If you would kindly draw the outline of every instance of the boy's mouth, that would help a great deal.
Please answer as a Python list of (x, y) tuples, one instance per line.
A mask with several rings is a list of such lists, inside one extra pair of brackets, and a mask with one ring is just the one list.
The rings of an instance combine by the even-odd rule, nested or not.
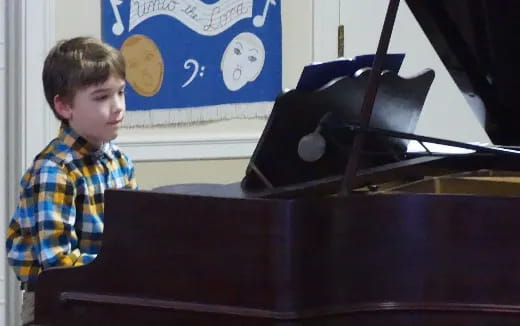
[(120, 119), (118, 120), (110, 121), (106, 124), (111, 125), (116, 125), (122, 122), (122, 119)]

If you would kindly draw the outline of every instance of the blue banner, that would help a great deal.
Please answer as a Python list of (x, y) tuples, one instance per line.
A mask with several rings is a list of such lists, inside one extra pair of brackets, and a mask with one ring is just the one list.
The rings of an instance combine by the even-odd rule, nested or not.
[(127, 65), (127, 110), (173, 109), (191, 108), (229, 104), (273, 101), (281, 90), (281, 0), (102, 0), (102, 39), (122, 51)]

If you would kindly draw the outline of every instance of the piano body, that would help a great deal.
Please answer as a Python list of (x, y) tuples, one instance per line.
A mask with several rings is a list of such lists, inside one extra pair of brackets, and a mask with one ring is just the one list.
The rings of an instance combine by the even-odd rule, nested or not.
[[(520, 155), (508, 146), (483, 147), (410, 134), (434, 75), (429, 71), (414, 79), (404, 80), (392, 74), (373, 74), (344, 79), (311, 94), (296, 90), (280, 95), (242, 182), (229, 185), (171, 185), (148, 191), (108, 190), (105, 194), (105, 226), (102, 251), (93, 263), (77, 268), (52, 268), (41, 273), (36, 288), (36, 323), (44, 325), (457, 325), (519, 325), (520, 319)], [(448, 1), (406, 0), (462, 91), (478, 94), (486, 105), (486, 130), (494, 142), (510, 146), (519, 144), (516, 101), (519, 50), (512, 37), (520, 30), (520, 21), (513, 1)], [(407, 154), (404, 147), (410, 140), (441, 143), (473, 151), (463, 155)], [(319, 135), (328, 145), (315, 161), (304, 161), (296, 149), (304, 137)], [(374, 97), (371, 126), (360, 123), (374, 83), (382, 90)], [(297, 106), (303, 115), (289, 125), (287, 120)], [(377, 63), (385, 46), (380, 43), (372, 71), (377, 71)], [(362, 150), (357, 152), (354, 145), (362, 134)], [(387, 17), (391, 21), (392, 6), (399, 2), (391, 0)], [(348, 166), (356, 168), (346, 183)], [(393, 112), (399, 112), (399, 123), (392, 122)]]

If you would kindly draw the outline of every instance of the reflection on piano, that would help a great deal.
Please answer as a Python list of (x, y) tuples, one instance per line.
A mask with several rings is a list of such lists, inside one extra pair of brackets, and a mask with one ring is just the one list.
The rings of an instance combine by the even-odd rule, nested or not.
[[(36, 321), (45, 325), (465, 325), (518, 325), (520, 321), (520, 260), (516, 258), (520, 244), (520, 154), (512, 147), (468, 144), (411, 134), (435, 74), (429, 70), (407, 80), (394, 73), (379, 74), (377, 64), (386, 52), (384, 37), (389, 37), (399, 0), (391, 0), (378, 49), (371, 72), (337, 80), (315, 92), (293, 90), (279, 96), (241, 184), (223, 185), (169, 185), (149, 191), (109, 190), (105, 193), (105, 227), (102, 250), (94, 262), (83, 267), (46, 269), (40, 276), (36, 288)], [(486, 130), (494, 143), (510, 146), (520, 143), (516, 105), (519, 48), (515, 41), (520, 24), (514, 0), (492, 1), (406, 0), (462, 91), (478, 94), (486, 105)], [(422, 152), (407, 152), (411, 140), (421, 145)], [(458, 151), (439, 152), (434, 145), (443, 145)], [(353, 175), (344, 172), (353, 167)]]

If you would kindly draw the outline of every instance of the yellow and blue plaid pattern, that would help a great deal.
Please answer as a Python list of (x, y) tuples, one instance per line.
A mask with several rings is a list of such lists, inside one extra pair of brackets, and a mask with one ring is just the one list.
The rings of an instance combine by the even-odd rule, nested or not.
[(9, 225), (6, 244), (8, 261), (21, 281), (28, 282), (35, 280), (42, 269), (55, 266), (79, 266), (90, 262), (95, 258), (101, 247), (101, 237), (103, 230), (104, 190), (108, 188), (122, 188), (137, 189), (132, 162), (113, 143), (107, 143), (97, 150), (68, 126), (63, 125), (58, 136), (36, 157), (32, 165), (22, 177), (19, 203)]

